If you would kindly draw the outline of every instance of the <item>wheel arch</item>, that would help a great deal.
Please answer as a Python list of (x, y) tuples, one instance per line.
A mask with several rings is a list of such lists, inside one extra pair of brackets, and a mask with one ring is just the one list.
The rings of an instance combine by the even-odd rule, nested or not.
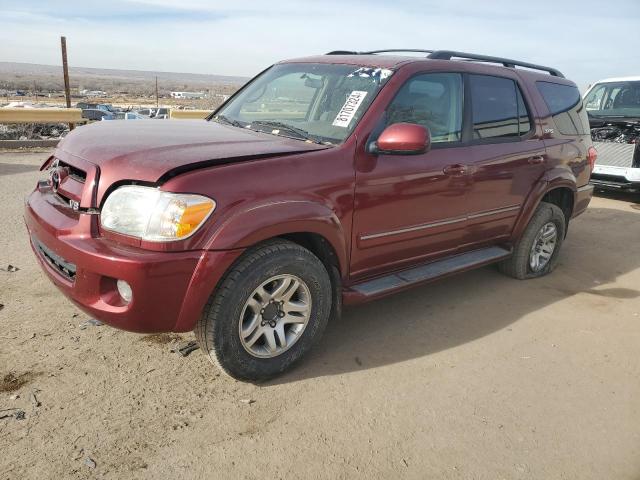
[(566, 186), (556, 186), (556, 187), (549, 189), (544, 195), (540, 201), (553, 204), (557, 206), (562, 210), (565, 217), (565, 237), (568, 230), (569, 221), (573, 214), (575, 202), (575, 191)]
[(537, 208), (541, 202), (548, 202), (556, 205), (563, 211), (565, 218), (565, 237), (568, 230), (569, 221), (573, 214), (576, 198), (577, 190), (574, 176), (563, 171), (563, 175), (558, 176), (552, 179), (543, 179), (535, 185), (525, 204), (513, 230), (512, 239), (514, 243), (521, 237)]
[(316, 202), (304, 200), (295, 200), (269, 203), (256, 206), (232, 215), (223, 221), (211, 236), (206, 249), (213, 250), (221, 250), (249, 248), (268, 240), (282, 238), (301, 245), (316, 255), (326, 265), (335, 265), (343, 279), (348, 273), (348, 239), (341, 222), (335, 212), (325, 205)]
[[(193, 277), (188, 296), (183, 303), (183, 308), (174, 331), (187, 331), (193, 328), (206, 303), (226, 274), (241, 257), (247, 249), (268, 241), (280, 238), (303, 246), (317, 256), (327, 269), (333, 289), (332, 318), (340, 317), (342, 302), (342, 279), (348, 275), (348, 240), (338, 216), (326, 206), (316, 202), (303, 200), (265, 203), (231, 214), (224, 219), (209, 233), (204, 255)], [(218, 254), (224, 256), (225, 262), (211, 261), (209, 257), (218, 258)]]
[(180, 313), (173, 330), (177, 332), (184, 332), (192, 330), (200, 317), (207, 301), (216, 290), (227, 274), (242, 258), (249, 248), (255, 247), (270, 241), (285, 240), (299, 245), (307, 249), (317, 257), (325, 267), (330, 278), (332, 290), (332, 300), (331, 319), (340, 317), (342, 308), (342, 279), (338, 255), (334, 247), (327, 238), (318, 233), (305, 231), (306, 232), (292, 232), (264, 238), (247, 247), (239, 247), (229, 250), (209, 251), (204, 254), (197, 267), (187, 291)]

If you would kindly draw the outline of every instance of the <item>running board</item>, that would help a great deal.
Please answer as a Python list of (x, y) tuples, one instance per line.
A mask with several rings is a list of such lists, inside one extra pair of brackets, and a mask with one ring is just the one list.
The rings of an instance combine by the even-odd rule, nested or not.
[(495, 262), (510, 256), (512, 252), (505, 248), (494, 246), (452, 256), (423, 265), (398, 272), (351, 286), (346, 295), (356, 297), (351, 299), (355, 302), (377, 297), (445, 276), (468, 270)]

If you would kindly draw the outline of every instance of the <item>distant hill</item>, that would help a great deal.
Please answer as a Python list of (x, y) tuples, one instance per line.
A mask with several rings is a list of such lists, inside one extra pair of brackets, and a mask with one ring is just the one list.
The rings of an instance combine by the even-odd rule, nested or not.
[[(76, 75), (81, 76), (97, 76), (112, 77), (133, 80), (154, 80), (157, 75), (158, 80), (177, 81), (184, 81), (208, 83), (212, 82), (219, 83), (245, 83), (248, 79), (247, 77), (233, 76), (227, 76), (211, 74), (180, 73), (178, 72), (162, 72), (131, 70), (109, 69), (81, 67), (72, 67), (68, 68), (70, 76)], [(45, 65), (28, 63), (6, 62), (0, 62), (0, 75), (7, 74), (62, 75), (62, 66)]]
[[(148, 90), (155, 81), (156, 75), (161, 89), (165, 90), (201, 90), (226, 85), (238, 87), (248, 81), (246, 77), (205, 74), (110, 69), (79, 67), (70, 67), (69, 72), (71, 87), (110, 91), (117, 90)], [(58, 66), (11, 62), (0, 62), (0, 88), (9, 89), (33, 89), (35, 81), (38, 89), (47, 90), (61, 90), (63, 86), (62, 67)]]

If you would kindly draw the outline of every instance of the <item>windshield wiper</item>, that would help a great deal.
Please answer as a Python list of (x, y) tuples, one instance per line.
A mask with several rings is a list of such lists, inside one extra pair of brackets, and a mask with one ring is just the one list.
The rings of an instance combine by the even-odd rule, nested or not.
[[(295, 135), (298, 139), (311, 141), (315, 143), (322, 143), (320, 140), (305, 130), (282, 122), (274, 121), (253, 121), (251, 124), (251, 128), (255, 125), (259, 127), (261, 126), (274, 129), (275, 130), (282, 130), (291, 134)], [(272, 131), (267, 133), (273, 133)]]
[(245, 125), (238, 121), (227, 117), (224, 115), (217, 115), (212, 119), (220, 123), (222, 123), (230, 125), (241, 128), (245, 128)]

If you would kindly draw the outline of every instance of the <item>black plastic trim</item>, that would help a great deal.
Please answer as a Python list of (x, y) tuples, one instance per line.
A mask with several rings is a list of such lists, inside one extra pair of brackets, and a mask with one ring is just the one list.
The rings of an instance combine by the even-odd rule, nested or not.
[(42, 244), (36, 237), (32, 237), (32, 242), (41, 258), (48, 264), (58, 273), (65, 278), (71, 281), (74, 281), (77, 269), (75, 264), (67, 261)]
[(439, 50), (407, 49), (382, 49), (384, 50), (363, 51), (363, 52), (343, 50), (338, 50), (329, 52), (325, 55), (365, 55), (385, 53), (398, 53), (402, 52), (417, 53), (427, 53), (429, 59), (446, 60), (460, 59), (463, 60), (474, 60), (483, 62), (500, 64), (508, 68), (514, 68), (517, 66), (525, 68), (547, 72), (551, 75), (561, 78), (566, 77), (557, 69), (536, 64), (500, 57), (492, 56), (448, 50)]
[(558, 70), (553, 68), (521, 61), (499, 57), (476, 54), (456, 51), (444, 50), (439, 50), (430, 54), (427, 58), (431, 59), (446, 60), (451, 60), (455, 58), (466, 60), (475, 60), (483, 62), (502, 64), (504, 67), (513, 68), (517, 66), (535, 70), (544, 71), (555, 77), (565, 78), (563, 74)]

